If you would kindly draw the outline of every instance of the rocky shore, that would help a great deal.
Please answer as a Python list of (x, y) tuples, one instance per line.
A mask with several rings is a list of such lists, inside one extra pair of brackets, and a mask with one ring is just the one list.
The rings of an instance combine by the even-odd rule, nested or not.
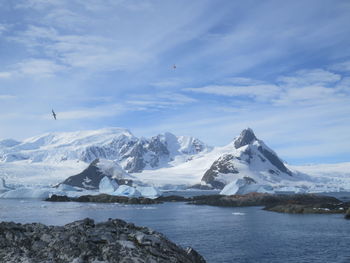
[(163, 235), (145, 227), (139, 227), (118, 219), (110, 219), (106, 222), (100, 223), (96, 223), (91, 219), (86, 219), (74, 222), (63, 226), (47, 226), (39, 223), (25, 224), (18, 224), (11, 222), (4, 222), (0, 223), (0, 262), (14, 263), (23, 262), (31, 263), (46, 262), (64, 263), (69, 262), (76, 263), (105, 262), (116, 263), (131, 262), (146, 263), (157, 262), (166, 263), (170, 262), (187, 263), (205, 263), (205, 259), (192, 248), (183, 249), (175, 244), (166, 239)]
[(226, 206), (232, 207), (255, 206), (264, 206), (264, 210), (286, 213), (309, 213), (328, 214), (339, 213), (344, 214), (350, 207), (350, 202), (343, 202), (334, 197), (311, 194), (278, 195), (254, 193), (243, 195), (221, 196), (203, 196), (195, 197), (189, 202), (190, 204), (201, 205)]
[(84, 202), (105, 203), (112, 203), (133, 204), (157, 204), (162, 202), (160, 200), (141, 197), (133, 198), (121, 196), (117, 196), (105, 194), (101, 194), (97, 195), (85, 195), (78, 197), (70, 197), (64, 196), (54, 195), (44, 200), (46, 201), (57, 202), (71, 202), (69, 201), (78, 202)]
[[(350, 209), (350, 202), (343, 202), (334, 197), (311, 194), (302, 194), (284, 195), (260, 193), (250, 193), (243, 195), (233, 195), (229, 196), (221, 195), (205, 195), (190, 197), (188, 198), (174, 195), (172, 196), (162, 196), (155, 199), (141, 198), (132, 198), (108, 195), (104, 194), (92, 196), (90, 195), (74, 198), (63, 196), (56, 196), (54, 195), (50, 198), (46, 199), (46, 201), (56, 201), (63, 202), (67, 201), (86, 202), (109, 203), (140, 204), (157, 204), (165, 202), (186, 202), (193, 205), (205, 205), (229, 207), (264, 206), (263, 210), (285, 213), (293, 213), (304, 214), (308, 213), (327, 214), (335, 214), (333, 213), (345, 214), (348, 209)], [(346, 217), (350, 218), (350, 212), (349, 210)]]

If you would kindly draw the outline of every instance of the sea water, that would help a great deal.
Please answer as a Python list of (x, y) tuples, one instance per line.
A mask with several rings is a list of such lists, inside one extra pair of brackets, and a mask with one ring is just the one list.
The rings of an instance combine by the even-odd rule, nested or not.
[(89, 217), (99, 221), (104, 221), (110, 218), (119, 218), (143, 226), (149, 227), (164, 234), (172, 241), (183, 247), (190, 246), (196, 249), (209, 263), (248, 262), (260, 262), (264, 263), (281, 262), (350, 262), (350, 221), (344, 219), (344, 215), (302, 215), (284, 214), (265, 211), (260, 207), (228, 208), (208, 206), (197, 206), (184, 203), (167, 203), (155, 205), (133, 205), (82, 203), (68, 202), (57, 203), (34, 200), (11, 200), (0, 199), (0, 221), (11, 221), (23, 223), (38, 222), (51, 225), (62, 225), (77, 220)]

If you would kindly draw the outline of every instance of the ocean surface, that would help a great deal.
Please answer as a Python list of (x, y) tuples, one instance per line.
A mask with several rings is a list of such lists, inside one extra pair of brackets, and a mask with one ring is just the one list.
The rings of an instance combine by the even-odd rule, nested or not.
[(22, 223), (37, 222), (52, 225), (62, 225), (80, 219), (89, 217), (99, 221), (103, 221), (109, 218), (119, 218), (142, 226), (146, 226), (163, 233), (171, 240), (184, 247), (191, 246), (201, 253), (209, 263), (244, 262), (257, 262), (261, 263), (284, 262), (350, 262), (350, 221), (344, 219), (343, 215), (296, 215), (275, 213), (261, 210), (261, 207), (238, 208), (228, 208), (188, 205), (184, 203), (167, 203), (156, 205), (132, 205), (110, 204), (78, 203), (71, 202), (65, 203), (55, 203), (33, 200), (0, 199), (0, 221), (13, 221)]

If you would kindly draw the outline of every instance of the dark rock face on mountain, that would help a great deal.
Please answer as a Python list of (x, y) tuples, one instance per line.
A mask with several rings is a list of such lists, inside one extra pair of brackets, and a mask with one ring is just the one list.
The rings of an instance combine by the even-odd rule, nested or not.
[(278, 170), (283, 172), (291, 176), (292, 176), (292, 172), (286, 168), (282, 161), (279, 159), (277, 155), (270, 151), (266, 149), (265, 149), (261, 146), (259, 146), (258, 149), (266, 159), (270, 161), (271, 164), (275, 166)]
[(225, 154), (213, 163), (209, 170), (206, 171), (202, 179), (202, 181), (204, 181), (209, 184), (214, 188), (216, 189), (220, 189), (224, 188), (225, 184), (224, 183), (217, 180), (216, 181), (216, 177), (220, 174), (218, 173), (228, 174), (230, 173), (235, 174), (239, 173), (239, 172), (231, 161), (236, 157), (231, 154)]
[(99, 161), (99, 159), (97, 159), (91, 163), (84, 171), (76, 175), (71, 176), (61, 183), (64, 184), (82, 188), (91, 189), (98, 189), (99, 184), (101, 180), (105, 175), (97, 166), (97, 164)]
[[(242, 131), (239, 137), (235, 139), (233, 143), (234, 147), (231, 154), (225, 154), (218, 158), (204, 174), (201, 180), (208, 185), (218, 189), (223, 189), (225, 185), (236, 179), (244, 177), (247, 170), (255, 176), (253, 179), (260, 179), (265, 180), (265, 174), (269, 174), (271, 178), (267, 181), (273, 182), (274, 180), (276, 182), (280, 179), (277, 177), (285, 175), (293, 177), (293, 173), (287, 168), (276, 154), (264, 144), (261, 140), (257, 139), (253, 131), (249, 128)], [(244, 170), (241, 169), (245, 166)]]
[[(71, 176), (60, 184), (64, 184), (76, 187), (88, 189), (97, 189), (99, 188), (99, 184), (103, 177), (107, 176), (108, 177), (117, 182), (117, 184), (121, 185), (123, 184), (132, 185), (132, 180), (130, 179), (118, 178), (112, 178), (112, 174), (107, 174), (97, 166), (100, 164), (100, 159), (96, 159), (83, 171), (80, 173), (76, 175)], [(122, 176), (121, 174), (120, 177)]]
[(244, 130), (243, 130), (238, 138), (235, 140), (234, 145), (236, 149), (237, 149), (244, 146), (252, 143), (253, 141), (257, 140), (253, 131), (249, 128)]
[(121, 220), (116, 219), (101, 223), (96, 223), (90, 219), (86, 219), (73, 222), (64, 226), (48, 226), (36, 223), (30, 224), (18, 224), (11, 222), (4, 222), (0, 223), (0, 261), (9, 263), (28, 262), (54, 262), (61, 263), (72, 262), (77, 263), (108, 262), (112, 263), (123, 262), (155, 262), (166, 263), (170, 262), (187, 263), (203, 263), (206, 261), (196, 251), (191, 248), (185, 250), (166, 239), (163, 235), (147, 228), (143, 227), (139, 227)]

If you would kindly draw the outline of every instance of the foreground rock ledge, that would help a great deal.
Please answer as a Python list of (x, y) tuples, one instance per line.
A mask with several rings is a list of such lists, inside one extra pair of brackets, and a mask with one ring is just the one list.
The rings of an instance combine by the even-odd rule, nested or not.
[(106, 222), (100, 223), (96, 223), (91, 219), (86, 219), (74, 222), (63, 226), (47, 226), (39, 223), (25, 224), (18, 224), (11, 222), (4, 222), (0, 223), (0, 262), (7, 262), (11, 263), (24, 262), (32, 263), (43, 262), (54, 262), (60, 263), (67, 262), (78, 263), (93, 262), (97, 263), (108, 262), (114, 263), (133, 262), (155, 263), (158, 262), (205, 263), (204, 258), (191, 248), (183, 249), (168, 240), (161, 234), (144, 227), (138, 227), (134, 225), (118, 219), (111, 219)]

